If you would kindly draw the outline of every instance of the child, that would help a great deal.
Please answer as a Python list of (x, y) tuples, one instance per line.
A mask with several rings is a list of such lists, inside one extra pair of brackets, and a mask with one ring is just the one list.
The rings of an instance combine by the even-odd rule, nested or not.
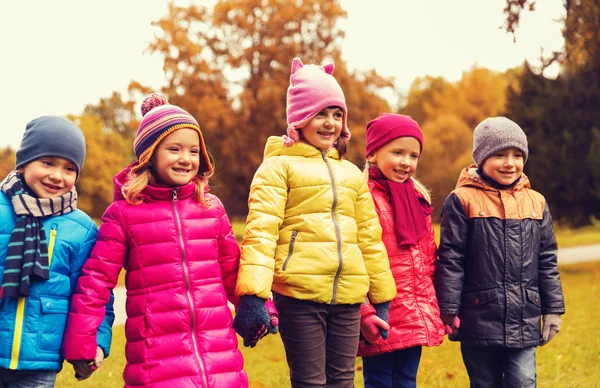
[(303, 65), (299, 58), (294, 58), (287, 98), (288, 137), (270, 137), (266, 144), (264, 161), (257, 171), (251, 186), (248, 215), (236, 292), (241, 298), (241, 304), (235, 318), (234, 327), (243, 337), (255, 324), (268, 325), (268, 315), (263, 305), (272, 290), (279, 315), (279, 325), (289, 367), (292, 387), (307, 386), (352, 387), (360, 328), (360, 305), (367, 295), (381, 316), (386, 315), (389, 302), (396, 293), (385, 250), (381, 238), (381, 230), (365, 178), (356, 166), (343, 159), (350, 133), (347, 127), (347, 111), (344, 95), (333, 75), (333, 63), (323, 66)]
[(246, 388), (248, 383), (232, 322), (228, 299), (235, 304), (234, 290), (239, 264), (239, 249), (226, 213), (219, 199), (207, 193), (207, 181), (213, 170), (198, 123), (187, 111), (168, 103), (164, 95), (152, 94), (142, 102), (143, 117), (134, 140), (134, 150), (138, 159), (115, 177), (114, 201), (103, 215), (97, 243), (78, 283), (69, 314), (64, 350), (68, 360), (90, 360), (94, 357), (95, 333), (100, 323), (99, 310), (118, 281), (119, 272), (125, 266), (127, 291), (126, 352), (127, 363), (124, 372), (125, 387), (221, 387)]
[[(43, 116), (28, 122), (20, 147), (16, 153), (16, 170), (10, 173), (0, 184), (0, 273), (2, 277), (0, 292), (0, 387), (54, 387), (56, 375), (62, 368), (63, 360), (60, 353), (70, 300), (82, 268), (96, 239), (97, 227), (90, 217), (77, 208), (77, 193), (74, 185), (82, 169), (86, 152), (84, 135), (79, 127), (69, 120), (53, 116)], [(94, 339), (100, 348), (93, 347), (91, 359), (99, 365), (104, 357), (108, 357), (111, 340), (111, 327), (114, 316), (108, 294), (98, 313), (100, 329)], [(75, 366), (82, 378), (89, 376), (91, 371), (87, 364)]]
[[(463, 170), (454, 191), (447, 198), (443, 207), (439, 260), (436, 272), (435, 284), (443, 321), (454, 329), (450, 339), (460, 341), (463, 358), (472, 387), (534, 387), (536, 383), (536, 346), (548, 343), (560, 329), (560, 315), (565, 313), (564, 301), (557, 263), (557, 247), (549, 208), (543, 196), (530, 188), (529, 178), (522, 172), (528, 156), (528, 145), (526, 135), (516, 123), (504, 117), (484, 119), (474, 130), (473, 158), (476, 164)], [(544, 327), (540, 333), (540, 316)], [(460, 317), (460, 329), (455, 325)]]
[(361, 341), (358, 352), (363, 358), (363, 373), (366, 387), (415, 387), (422, 346), (439, 346), (444, 339), (444, 331), (433, 283), (436, 261), (436, 247), (431, 216), (433, 209), (430, 203), (430, 195), (423, 185), (413, 177), (423, 150), (423, 136), (417, 123), (410, 117), (397, 114), (383, 114), (367, 124), (366, 135), (367, 172), (369, 179), (369, 186), (383, 231), (383, 238), (396, 284), (397, 296), (391, 303), (389, 314), (389, 335), (386, 342), (380, 338), (379, 330), (388, 328), (376, 315), (372, 305), (366, 304), (361, 307), (361, 329), (365, 340)]

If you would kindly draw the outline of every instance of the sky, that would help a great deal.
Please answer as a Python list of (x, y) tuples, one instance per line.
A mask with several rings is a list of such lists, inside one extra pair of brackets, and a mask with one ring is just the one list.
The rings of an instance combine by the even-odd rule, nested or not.
[[(132, 79), (157, 90), (166, 83), (160, 56), (148, 52), (147, 48), (157, 30), (151, 23), (167, 14), (167, 0), (29, 0), (0, 2), (0, 118), (0, 147), (18, 148), (27, 122), (41, 115), (55, 115), (80, 114), (88, 103), (95, 103), (117, 91), (127, 97), (127, 87)], [(383, 76), (395, 77), (397, 87), (405, 94), (416, 77), (428, 75), (445, 77), (449, 81), (459, 80), (463, 72), (476, 65), (498, 71), (521, 65), (525, 59), (536, 65), (542, 48), (546, 54), (563, 47), (560, 18), (564, 15), (563, 0), (538, 0), (535, 12), (528, 12), (522, 15), (516, 41), (502, 29), (504, 0), (340, 0), (348, 15), (339, 25), (346, 33), (341, 54), (351, 68), (364, 71), (374, 68)], [(200, 0), (195, 2), (211, 7), (216, 0)], [(185, 5), (190, 1), (177, 1)]]

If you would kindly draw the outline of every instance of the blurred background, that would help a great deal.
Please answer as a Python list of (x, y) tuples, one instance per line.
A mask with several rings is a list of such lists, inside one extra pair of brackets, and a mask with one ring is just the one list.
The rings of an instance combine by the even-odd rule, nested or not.
[(370, 1), (264, 0), (234, 1), (60, 1), (4, 2), (0, 7), (0, 43), (4, 57), (1, 66), (0, 176), (13, 169), (14, 155), (27, 122), (42, 114), (64, 115), (78, 122), (86, 134), (88, 154), (79, 187), (81, 208), (98, 219), (112, 199), (112, 176), (133, 160), (132, 141), (140, 119), (139, 104), (146, 93), (159, 90), (198, 119), (217, 168), (211, 190), (223, 200), (231, 217), (245, 217), (250, 180), (261, 161), (266, 137), (285, 133), (285, 100), (292, 58), (299, 55), (305, 63), (335, 62), (335, 74), (345, 92), (349, 111), (349, 124), (353, 135), (348, 158), (362, 168), (364, 156), (364, 129), (367, 122), (385, 111), (411, 115), (422, 126), (426, 147), (416, 175), (432, 190), (437, 219), (445, 196), (454, 188), (460, 169), (471, 163), (472, 130), (483, 118), (504, 114), (520, 124), (528, 135), (531, 156), (525, 168), (534, 188), (546, 195), (556, 221), (572, 227), (589, 226), (600, 213), (600, 7), (598, 0), (554, 0)]
[[(116, 0), (33, 0), (0, 3), (0, 113), (0, 178), (14, 168), (14, 156), (27, 122), (40, 115), (62, 115), (77, 122), (87, 137), (87, 159), (78, 185), (80, 208), (98, 220), (112, 200), (112, 177), (134, 159), (132, 143), (141, 115), (138, 108), (146, 93), (159, 90), (198, 119), (217, 169), (210, 190), (223, 200), (238, 237), (242, 236), (250, 182), (261, 160), (266, 137), (283, 134), (286, 126), (285, 103), (292, 59), (299, 55), (305, 64), (335, 62), (335, 75), (346, 95), (352, 136), (348, 158), (362, 169), (364, 161), (364, 131), (366, 123), (385, 111), (410, 115), (420, 124), (426, 141), (416, 176), (432, 191), (436, 221), (445, 197), (454, 188), (460, 170), (471, 163), (472, 130), (485, 117), (504, 115), (520, 124), (529, 137), (530, 156), (525, 168), (534, 188), (548, 199), (559, 233), (559, 247), (600, 244), (600, 0), (327, 0), (208, 0), (204, 1)], [(541, 386), (599, 386), (600, 340), (585, 341), (586, 334), (599, 332), (600, 314), (585, 301), (598, 287), (600, 264), (585, 264), (561, 268), (569, 312), (580, 312), (563, 331), (577, 325), (582, 330), (556, 337), (575, 352), (566, 357), (563, 348), (542, 352)], [(450, 345), (424, 354), (419, 379), (426, 386), (464, 386), (466, 381), (458, 350)], [(252, 387), (285, 387), (285, 361), (278, 337), (268, 337), (262, 351), (276, 349), (266, 365), (255, 354), (244, 350)], [(113, 365), (90, 386), (121, 386), (123, 334), (117, 331)], [(584, 380), (570, 381), (563, 372), (578, 364)], [(276, 381), (269, 369), (280, 362), (283, 376)], [(62, 376), (58, 386), (71, 386), (73, 378)], [(456, 366), (439, 369), (449, 358)], [(600, 258), (599, 247), (587, 258)], [(431, 379), (427, 373), (435, 365)]]

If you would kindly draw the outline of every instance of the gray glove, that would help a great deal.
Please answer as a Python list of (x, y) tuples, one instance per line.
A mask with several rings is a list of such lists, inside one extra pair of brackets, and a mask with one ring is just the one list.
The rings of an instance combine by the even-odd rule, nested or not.
[(541, 345), (543, 346), (550, 342), (556, 334), (560, 331), (561, 319), (560, 314), (547, 314), (542, 316), (543, 325), (542, 328), (542, 341)]

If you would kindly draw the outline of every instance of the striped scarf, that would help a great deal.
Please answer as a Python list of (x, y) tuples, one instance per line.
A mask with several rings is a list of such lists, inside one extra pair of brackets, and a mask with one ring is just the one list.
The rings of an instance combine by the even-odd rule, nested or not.
[(49, 280), (49, 264), (47, 240), (42, 221), (44, 217), (66, 214), (76, 209), (77, 203), (77, 194), (74, 186), (68, 193), (58, 197), (47, 199), (41, 199), (30, 193), (21, 174), (14, 170), (0, 184), (0, 188), (11, 200), (17, 218), (15, 226), (11, 234), (7, 250), (5, 264), (0, 291), (1, 298), (28, 296), (30, 292), (30, 284), (31, 278), (37, 278), (43, 280)]

